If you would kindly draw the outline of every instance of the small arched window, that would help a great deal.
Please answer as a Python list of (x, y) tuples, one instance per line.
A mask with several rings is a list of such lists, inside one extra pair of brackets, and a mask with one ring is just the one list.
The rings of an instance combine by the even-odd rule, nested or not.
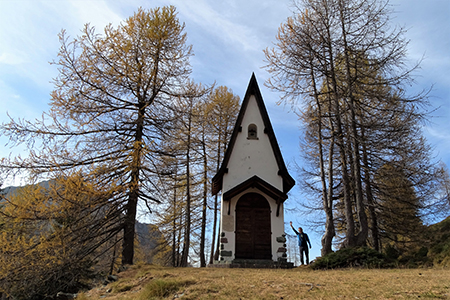
[(254, 124), (250, 124), (248, 127), (248, 135), (247, 139), (258, 139), (257, 134), (257, 126)]

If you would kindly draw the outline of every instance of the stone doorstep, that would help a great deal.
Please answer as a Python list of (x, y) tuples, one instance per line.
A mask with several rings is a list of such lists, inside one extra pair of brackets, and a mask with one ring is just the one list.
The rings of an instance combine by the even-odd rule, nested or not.
[(294, 264), (290, 262), (280, 262), (269, 260), (263, 260), (241, 259), (236, 259), (232, 261), (216, 261), (212, 264), (208, 265), (208, 267), (223, 268), (248, 268), (281, 269), (289, 269), (294, 268)]

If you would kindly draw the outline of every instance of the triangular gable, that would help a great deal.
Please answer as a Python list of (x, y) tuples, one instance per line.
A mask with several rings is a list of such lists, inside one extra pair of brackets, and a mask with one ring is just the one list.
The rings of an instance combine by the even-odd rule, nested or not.
[(295, 182), (288, 172), (281, 154), (281, 152), (272, 127), (259, 87), (256, 80), (255, 74), (253, 73), (248, 86), (236, 123), (220, 168), (217, 174), (212, 178), (212, 194), (215, 195), (222, 189), (222, 182), (224, 174), (228, 172), (227, 166), (232, 153), (237, 136), (242, 129), (242, 123), (251, 95), (254, 95), (264, 124), (264, 133), (267, 134), (278, 166), (278, 174), (283, 178), (283, 193), (287, 194), (290, 189), (294, 186)]
[(255, 175), (247, 180), (224, 193), (223, 196), (224, 201), (229, 201), (229, 200), (243, 191), (252, 188), (256, 188), (265, 193), (265, 194), (278, 201), (284, 202), (287, 198), (286, 194), (280, 191), (275, 187), (270, 184), (259, 177)]

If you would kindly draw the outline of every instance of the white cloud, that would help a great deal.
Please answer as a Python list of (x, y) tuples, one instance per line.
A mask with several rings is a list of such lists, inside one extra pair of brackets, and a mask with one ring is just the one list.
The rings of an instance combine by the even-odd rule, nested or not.
[(12, 53), (2, 52), (4, 53), (0, 53), (0, 64), (12, 65), (16, 65), (21, 64), (25, 62), (24, 55), (20, 55), (16, 53)]
[[(257, 49), (256, 37), (249, 28), (242, 23), (233, 22), (231, 16), (226, 14), (231, 10), (221, 11), (217, 11), (220, 1), (214, 2), (214, 6), (210, 4), (213, 2), (203, 0), (193, 2), (183, 1), (177, 1), (176, 6), (182, 16), (198, 25), (205, 33), (231, 48), (240, 48), (245, 51)], [(212, 44), (217, 41), (211, 40)]]
[[(108, 5), (108, 1), (81, 1), (73, 0), (69, 2), (73, 11), (77, 18), (77, 23), (82, 25), (88, 23), (93, 26), (97, 28), (100, 33), (105, 26), (111, 23), (116, 26), (124, 19), (116, 12), (111, 9)], [(78, 30), (82, 28), (81, 26), (78, 26)]]
[(27, 79), (44, 88), (49, 88), (49, 82), (56, 74), (56, 69), (48, 64), (55, 59), (59, 48), (58, 34), (64, 27), (70, 36), (77, 36), (85, 23), (89, 23), (101, 29), (110, 22), (118, 23), (121, 19), (118, 14), (109, 9), (106, 1), (30, 1), (0, 1), (0, 57), (0, 63), (18, 66), (15, 72), (18, 76)]

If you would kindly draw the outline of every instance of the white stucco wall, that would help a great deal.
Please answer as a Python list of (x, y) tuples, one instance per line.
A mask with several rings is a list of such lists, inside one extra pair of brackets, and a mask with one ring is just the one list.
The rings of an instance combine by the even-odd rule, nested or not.
[[(249, 100), (242, 122), (242, 131), (238, 133), (228, 165), (228, 173), (224, 174), (223, 181), (222, 192), (224, 193), (248, 179), (256, 175), (272, 185), (282, 191), (282, 177), (278, 175), (278, 166), (267, 134), (264, 133), (264, 125), (255, 97), (252, 95)], [(248, 135), (248, 126), (251, 124), (256, 124), (258, 140), (251, 139), (247, 139)]]
[(232, 252), (232, 256), (220, 256), (220, 261), (231, 261), (235, 259), (235, 240), (236, 220), (235, 215), (236, 205), (241, 196), (247, 193), (257, 193), (262, 195), (269, 202), (271, 210), (271, 238), (272, 260), (277, 261), (278, 257), (277, 251), (279, 247), (282, 247), (283, 243), (277, 242), (276, 238), (281, 237), (284, 233), (284, 213), (283, 204), (281, 204), (278, 218), (276, 215), (277, 209), (277, 205), (275, 200), (259, 190), (255, 188), (251, 188), (237, 195), (230, 200), (230, 215), (228, 215), (228, 201), (222, 201), (221, 205), (221, 219), (220, 223), (221, 232), (223, 232), (227, 242), (220, 245), (223, 245), (223, 250)]

